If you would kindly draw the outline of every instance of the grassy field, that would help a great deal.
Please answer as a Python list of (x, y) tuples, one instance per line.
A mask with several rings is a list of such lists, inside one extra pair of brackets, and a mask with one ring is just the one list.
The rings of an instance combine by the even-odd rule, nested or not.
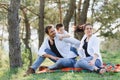
[[(11, 72), (8, 67), (4, 67), (0, 68), (0, 80), (120, 80), (120, 73), (105, 73), (104, 75), (100, 75), (95, 73), (83, 72), (61, 72), (49, 73), (37, 74), (33, 74), (26, 77), (23, 77), (23, 75), (25, 72), (27, 68), (28, 67), (24, 65), (23, 67), (18, 69), (19, 70), (13, 69)], [(119, 53), (120, 53), (119, 51), (115, 52), (108, 52), (104, 51), (103, 53), (102, 51), (103, 60), (104, 62), (109, 63), (116, 63), (114, 64), (119, 63), (120, 65), (120, 58)], [(48, 60), (48, 59), (41, 65), (49, 65), (54, 64)]]

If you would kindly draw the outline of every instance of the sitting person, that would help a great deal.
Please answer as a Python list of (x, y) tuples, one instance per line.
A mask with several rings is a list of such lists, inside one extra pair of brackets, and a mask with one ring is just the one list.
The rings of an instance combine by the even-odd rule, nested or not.
[[(34, 63), (32, 65), (27, 71), (25, 75), (23, 76), (26, 76), (30, 74), (35, 73), (36, 69), (40, 66), (45, 59), (46, 58), (48, 58), (54, 62), (55, 62), (55, 64), (51, 66), (48, 67), (48, 69), (57, 69), (65, 67), (74, 67), (74, 62), (75, 64), (76, 60), (75, 58), (77, 57), (76, 53), (70, 50), (70, 47), (72, 46), (68, 45), (68, 43), (64, 41), (64, 38), (63, 40), (59, 40), (59, 38), (60, 37), (56, 36), (56, 32), (54, 28), (52, 27), (54, 26), (49, 25), (51, 26), (47, 26), (45, 29), (45, 33), (46, 32), (48, 36), (44, 41), (41, 46), (38, 52), (38, 57)], [(80, 41), (77, 43), (80, 44)]]
[(80, 46), (78, 50), (78, 53), (80, 56), (81, 57), (80, 60), (77, 61), (75, 65), (75, 68), (82, 68), (90, 71), (94, 71), (99, 73), (102, 74), (106, 72), (106, 70), (101, 68), (101, 67), (103, 63), (102, 64), (102, 59), (99, 48), (99, 42), (98, 38), (94, 35), (93, 34), (93, 28), (91, 24), (85, 24), (84, 26), (84, 30), (85, 34), (82, 39), (81, 42)]

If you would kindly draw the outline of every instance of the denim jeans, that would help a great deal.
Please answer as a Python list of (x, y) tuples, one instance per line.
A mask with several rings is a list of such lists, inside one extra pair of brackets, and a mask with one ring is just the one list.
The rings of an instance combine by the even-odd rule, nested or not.
[(76, 64), (76, 59), (74, 58), (62, 58), (58, 60), (57, 61), (54, 65), (47, 67), (52, 70), (57, 69), (63, 68), (66, 67), (74, 67), (75, 62)]
[[(57, 62), (54, 64), (55, 65), (49, 66), (49, 69), (58, 69), (58, 68), (62, 68), (62, 67), (74, 67), (74, 64), (75, 64), (76, 60), (74, 58), (62, 58), (56, 61), (57, 60), (49, 59), (52, 60), (53, 62)], [(45, 57), (42, 56), (38, 56), (38, 58), (35, 60), (35, 62), (32, 64), (31, 68), (33, 68), (35, 71), (43, 62), (45, 60)], [(52, 56), (56, 56), (54, 52), (51, 51), (50, 49), (45, 49), (45, 51), (48, 54), (52, 55)], [(71, 50), (71, 51), (73, 51), (74, 53), (75, 49)], [(76, 54), (77, 52), (75, 52)], [(73, 50), (74, 50), (74, 51)]]
[(101, 64), (101, 62), (98, 58), (95, 62), (95, 65), (91, 66), (90, 64), (89, 66), (89, 61), (90, 61), (94, 58), (91, 56), (89, 57), (88, 57), (81, 59), (78, 61), (76, 63), (74, 67), (79, 68), (87, 69), (88, 70), (93, 71), (95, 68), (96, 67), (100, 68)]
[(79, 55), (77, 51), (76, 48), (72, 47), (70, 47), (70, 50), (74, 52), (78, 57)]

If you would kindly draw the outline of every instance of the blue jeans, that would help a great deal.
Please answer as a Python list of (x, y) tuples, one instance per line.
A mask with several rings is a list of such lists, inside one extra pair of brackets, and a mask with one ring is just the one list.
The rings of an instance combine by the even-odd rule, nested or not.
[(63, 68), (66, 67), (74, 67), (75, 62), (76, 64), (76, 59), (74, 58), (62, 58), (58, 60), (57, 61), (54, 65), (47, 67), (52, 70), (57, 69)]
[(89, 61), (90, 61), (94, 58), (91, 56), (89, 57), (88, 57), (81, 59), (78, 61), (76, 63), (74, 67), (79, 68), (87, 69), (88, 70), (93, 71), (95, 68), (96, 67), (100, 68), (101, 64), (101, 62), (98, 58), (95, 62), (95, 65), (91, 66), (90, 64), (89, 66)]
[(70, 47), (70, 50), (74, 52), (78, 57), (79, 55), (77, 51), (76, 48), (72, 47)]
[[(74, 67), (74, 62), (75, 64), (76, 60), (72, 58), (62, 58), (58, 60), (57, 61), (52, 59), (49, 60), (53, 60), (52, 61), (57, 63), (53, 64), (55, 65), (49, 66), (49, 69), (56, 69), (64, 67)], [(45, 57), (39, 56), (38, 57), (34, 63), (32, 64), (31, 68), (33, 68), (35, 70), (42, 64), (45, 59)], [(48, 55), (49, 54), (53, 56), (56, 56), (54, 52), (53, 52), (49, 49), (45, 49), (45, 51)]]

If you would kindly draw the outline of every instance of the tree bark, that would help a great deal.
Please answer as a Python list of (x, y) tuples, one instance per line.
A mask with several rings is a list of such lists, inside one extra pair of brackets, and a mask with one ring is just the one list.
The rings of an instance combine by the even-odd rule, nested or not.
[[(80, 19), (79, 25), (85, 24), (87, 20), (87, 14), (89, 6), (89, 4), (90, 0), (84, 0), (82, 11), (79, 19)], [(81, 32), (81, 30), (77, 30), (79, 31), (75, 32), (75, 37), (80, 40), (81, 40), (82, 36), (83, 38), (84, 33), (83, 29)], [(79, 29), (79, 28), (78, 27), (78, 29)]]
[(81, 7), (82, 0), (79, 0), (79, 2), (77, 8), (78, 6), (77, 10), (78, 8), (77, 12), (78, 10), (77, 19), (77, 24), (79, 24), (80, 20)]
[(83, 7), (80, 18), (80, 24), (85, 24), (87, 19), (87, 14), (89, 6), (89, 4), (90, 0), (85, 0), (83, 6)]
[(45, 0), (40, 0), (40, 4), (39, 13), (40, 11), (39, 15), (40, 13), (39, 20), (39, 24), (38, 33), (38, 37), (39, 41), (38, 39), (39, 43), (38, 47), (40, 47), (44, 39), (44, 12)]
[(62, 11), (61, 4), (61, 0), (59, 0), (58, 4), (59, 12), (60, 19), (60, 23), (62, 23), (63, 19), (62, 21)]
[(23, 66), (22, 65), (21, 54), (20, 42), (19, 33), (19, 24), (20, 20), (18, 16), (18, 11), (20, 7), (20, 0), (11, 0), (10, 5), (8, 12), (8, 26), (9, 38), (8, 36), (9, 40), (9, 56), (10, 64), (10, 68), (19, 67)]
[(64, 19), (63, 21), (64, 27), (65, 25), (65, 30), (67, 30), (68, 32), (69, 27), (69, 23), (71, 19), (73, 16), (75, 9), (76, 5), (75, 7), (76, 0), (70, 0), (69, 7), (69, 9), (68, 9)]

